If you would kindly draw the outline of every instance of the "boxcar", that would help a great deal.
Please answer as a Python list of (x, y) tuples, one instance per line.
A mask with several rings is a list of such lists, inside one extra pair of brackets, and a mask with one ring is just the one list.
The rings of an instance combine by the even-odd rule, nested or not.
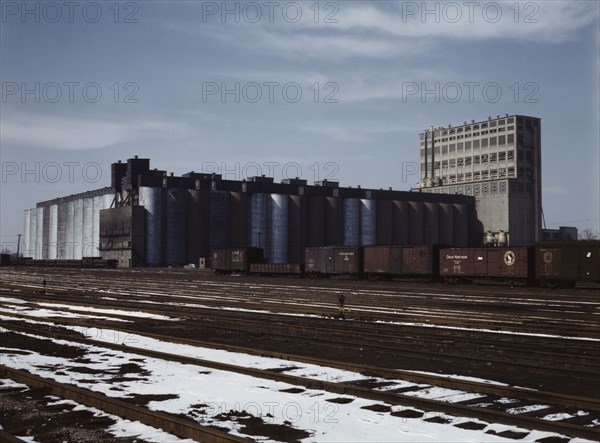
[(600, 241), (572, 241), (570, 242), (561, 242), (541, 243), (536, 245), (535, 250), (536, 257), (535, 274), (536, 278), (544, 285), (552, 287), (559, 286), (574, 286), (576, 281), (600, 281)]
[(509, 281), (525, 283), (531, 281), (534, 255), (532, 249), (527, 247), (518, 247), (514, 248), (455, 248), (439, 249), (439, 276), (450, 282), (457, 282), (461, 280), (486, 279), (505, 279)]
[(395, 245), (391, 246), (364, 246), (364, 272), (370, 279), (389, 278), (396, 276), (402, 276), (406, 277), (413, 276), (431, 276), (437, 274), (437, 259), (438, 255), (433, 247), (425, 245), (414, 246), (414, 245)]
[(226, 274), (234, 272), (249, 272), (250, 264), (262, 262), (263, 258), (263, 249), (254, 247), (245, 247), (243, 248), (238, 248), (220, 249), (213, 251), (212, 258), (212, 269), (217, 273)]
[(11, 262), (11, 258), (10, 254), (0, 254), (0, 266), (10, 266)]
[(306, 273), (310, 276), (318, 276), (339, 275), (346, 274), (356, 276), (362, 273), (362, 247), (332, 247), (310, 247), (305, 249), (305, 267)]

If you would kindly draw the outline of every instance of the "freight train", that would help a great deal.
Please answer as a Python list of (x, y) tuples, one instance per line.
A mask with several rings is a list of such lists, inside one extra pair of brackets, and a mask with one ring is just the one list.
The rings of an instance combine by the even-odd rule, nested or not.
[(84, 257), (81, 259), (41, 259), (21, 258), (15, 259), (7, 255), (7, 257), (2, 259), (2, 266), (12, 266), (39, 267), (68, 268), (116, 268), (119, 260), (109, 259), (104, 259), (100, 257)]
[(574, 287), (577, 281), (600, 282), (600, 241), (573, 241), (563, 242), (540, 243), (530, 247), (468, 248), (450, 248), (439, 245), (348, 246), (309, 247), (305, 249), (305, 263), (264, 263), (262, 249), (253, 247), (214, 250), (212, 258), (212, 269), (219, 274), (241, 273), (251, 275), (290, 275), (298, 277), (325, 278), (344, 275), (359, 279), (386, 280), (397, 278), (415, 278), (428, 281), (444, 281), (450, 283), (467, 283), (479, 280), (494, 280), (503, 281), (516, 285), (539, 285), (547, 287)]

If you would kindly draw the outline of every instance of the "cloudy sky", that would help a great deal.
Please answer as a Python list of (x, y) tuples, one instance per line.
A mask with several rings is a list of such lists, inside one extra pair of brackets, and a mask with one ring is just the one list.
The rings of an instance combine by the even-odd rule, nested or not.
[(321, 1), (293, 2), (203, 2), (197, 1), (71, 2), (1, 1), (0, 72), (2, 92), (0, 130), (2, 172), (1, 193), (1, 243), (10, 244), (22, 230), (23, 210), (35, 206), (36, 202), (110, 185), (110, 163), (136, 155), (151, 158), (152, 166), (179, 174), (191, 171), (216, 171), (233, 180), (262, 173), (276, 178), (302, 176), (312, 182), (323, 178), (338, 179), (344, 186), (408, 189), (416, 185), (417, 176), (407, 173), (417, 161), (417, 135), (422, 129), (510, 113), (542, 117), (543, 205), (548, 226), (570, 225), (599, 231), (599, 5), (597, 1), (479, 2)]

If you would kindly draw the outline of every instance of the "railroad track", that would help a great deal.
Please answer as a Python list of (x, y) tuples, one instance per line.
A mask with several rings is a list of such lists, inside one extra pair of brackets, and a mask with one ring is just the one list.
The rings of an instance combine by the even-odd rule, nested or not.
[(95, 392), (45, 378), (0, 364), (0, 376), (9, 378), (14, 381), (38, 388), (45, 388), (55, 395), (67, 399), (134, 421), (138, 421), (142, 423), (165, 431), (183, 438), (189, 438), (199, 441), (210, 443), (238, 443), (251, 442), (252, 440), (241, 438), (206, 426), (202, 426), (190, 420), (186, 420), (173, 415), (151, 410)]
[[(269, 370), (238, 366), (220, 362), (154, 351), (149, 349), (123, 345), (76, 336), (73, 332), (42, 331), (38, 328), (11, 326), (11, 329), (37, 336), (43, 336), (111, 349), (144, 356), (233, 372), (320, 390), (383, 402), (387, 404), (407, 406), (419, 409), (524, 428), (595, 440), (600, 436), (597, 420), (600, 415), (600, 400), (583, 397), (570, 396), (470, 381), (362, 365), (345, 364), (322, 359), (310, 358), (282, 353), (268, 353), (267, 356), (286, 360), (339, 368), (363, 374), (367, 378), (349, 384), (326, 381), (287, 374), (280, 370)], [(402, 392), (384, 391), (365, 386), (373, 383), (373, 377), (392, 381), (400, 379), (410, 382), (482, 394), (477, 398), (466, 403), (453, 403), (410, 395), (406, 388)], [(587, 421), (582, 420), (581, 413), (577, 425), (566, 420), (555, 421), (545, 418), (548, 411), (558, 411), (565, 408), (584, 409)], [(212, 346), (203, 342), (155, 334), (141, 334), (162, 341), (187, 344), (197, 347)], [(544, 408), (532, 411), (528, 407), (531, 401), (543, 403)], [(235, 347), (234, 352), (255, 353), (254, 349)], [(511, 399), (508, 405), (500, 400)], [(424, 386), (416, 386), (420, 391)]]
[[(439, 343), (435, 351), (418, 350), (405, 346), (412, 339), (404, 337), (392, 337), (393, 344), (383, 344), (387, 336), (374, 334), (365, 337), (362, 333), (347, 334), (342, 331), (337, 335), (328, 329), (311, 327), (311, 334), (306, 337), (312, 343), (319, 343), (324, 346), (343, 347), (348, 348), (367, 347), (372, 351), (385, 352), (390, 355), (396, 355), (400, 358), (414, 358), (443, 361), (449, 363), (465, 361), (465, 356), (462, 352), (454, 353), (444, 350), (444, 346)], [(500, 354), (508, 359), (502, 360), (487, 355), (483, 357), (469, 355), (469, 361), (477, 364), (504, 367), (508, 370), (524, 370), (539, 374), (549, 374), (557, 376), (566, 376), (594, 382), (600, 377), (600, 357), (562, 356), (561, 361), (570, 365), (577, 363), (588, 366), (590, 369), (580, 369), (569, 367), (558, 367), (554, 364), (559, 360), (555, 355), (547, 352), (529, 353), (529, 359), (533, 357), (551, 361), (545, 365), (531, 363), (518, 363), (513, 358), (522, 357), (522, 352), (511, 350), (500, 350)], [(223, 318), (217, 322), (212, 321), (210, 325), (197, 321), (185, 324), (198, 329), (207, 328), (214, 330), (241, 332), (239, 328), (240, 324), (250, 325), (256, 328), (265, 328), (264, 322), (237, 319), (229, 320)], [(254, 334), (263, 338), (296, 340), (300, 338), (300, 334), (281, 332), (289, 329), (289, 325), (274, 325), (266, 327), (267, 332), (263, 334), (259, 329)], [(82, 326), (86, 326), (86, 320), (70, 319), (61, 319), (59, 323)], [(19, 314), (14, 313), (2, 312), (2, 315), (20, 319), (35, 319), (24, 313)], [(119, 329), (124, 332), (138, 332), (134, 324)], [(126, 320), (131, 318), (126, 316), (113, 315), (116, 319)], [(370, 342), (357, 339), (358, 337), (371, 338), (376, 341)], [(100, 327), (102, 322), (97, 320), (96, 327)], [(230, 326), (223, 326), (226, 322)], [(490, 352), (495, 348), (489, 348)], [(349, 340), (348, 335), (352, 336)]]
[[(407, 325), (361, 322), (353, 322), (351, 327), (324, 319), (313, 318), (307, 319), (266, 312), (239, 313), (228, 311), (223, 311), (217, 307), (201, 308), (188, 306), (183, 313), (180, 307), (171, 303), (147, 302), (140, 303), (118, 300), (82, 300), (76, 297), (67, 297), (57, 298), (55, 294), (44, 296), (20, 294), (21, 298), (37, 303), (63, 301), (76, 306), (94, 307), (98, 308), (139, 309), (149, 313), (173, 316), (185, 319), (191, 324), (198, 323), (199, 326), (206, 326), (205, 320), (216, 320), (212, 326), (216, 329), (232, 329), (225, 324), (232, 323), (239, 329), (242, 324), (249, 328), (262, 329), (272, 334), (300, 336), (316, 340), (321, 336), (340, 335), (351, 337), (358, 342), (365, 339), (372, 339), (367, 343), (375, 345), (385, 342), (404, 347), (408, 343), (415, 345), (443, 345), (446, 339), (451, 346), (457, 346), (459, 339), (462, 346), (502, 354), (508, 357), (515, 352), (517, 341), (515, 335), (508, 335), (504, 337), (500, 334), (468, 331), (465, 338), (465, 331), (459, 334), (452, 330), (444, 331), (445, 338), (440, 341), (441, 332), (437, 330), (428, 334), (427, 328)], [(596, 341), (582, 341), (578, 343), (568, 339), (554, 338), (539, 338), (528, 336), (522, 336), (528, 340), (518, 351), (521, 355), (526, 352), (531, 357), (571, 364), (575, 363), (596, 366), (600, 364), (600, 359)], [(554, 352), (538, 351), (541, 347), (549, 349)], [(0, 292), (6, 296), (15, 294)], [(257, 320), (249, 319), (250, 315)]]
[[(350, 306), (354, 316), (366, 321), (397, 322), (413, 322), (452, 327), (485, 328), (503, 331), (543, 334), (563, 335), (567, 336), (600, 338), (597, 323), (600, 319), (600, 314), (589, 313), (581, 318), (569, 320), (566, 312), (548, 317), (542, 312), (531, 315), (518, 311), (501, 314), (496, 312), (488, 314), (465, 308), (437, 307), (425, 308), (402, 305), (402, 301), (396, 300), (396, 306), (390, 307), (359, 306), (353, 302)], [(301, 292), (301, 298), (288, 297), (285, 301), (280, 294), (277, 300), (266, 300), (264, 294), (258, 297), (242, 291), (249, 290), (242, 288), (211, 288), (216, 293), (223, 292), (217, 298), (214, 293), (206, 295), (194, 291), (189, 295), (181, 295), (186, 291), (180, 287), (175, 294), (166, 296), (152, 292), (147, 288), (132, 291), (130, 283), (129, 288), (120, 292), (114, 290), (109, 293), (82, 288), (54, 287), (52, 292), (55, 297), (74, 298), (72, 294), (76, 292), (78, 297), (86, 297), (92, 303), (105, 304), (117, 302), (106, 298), (124, 297), (130, 304), (134, 298), (146, 303), (165, 304), (200, 302), (208, 306), (236, 308), (241, 307), (260, 309), (272, 311), (284, 311), (289, 313), (325, 315), (332, 312), (333, 302), (316, 301), (309, 304)], [(41, 286), (20, 288), (27, 291), (42, 291)], [(161, 294), (169, 289), (163, 287)], [(13, 291), (20, 287), (12, 286)], [(288, 288), (289, 293), (295, 288)]]

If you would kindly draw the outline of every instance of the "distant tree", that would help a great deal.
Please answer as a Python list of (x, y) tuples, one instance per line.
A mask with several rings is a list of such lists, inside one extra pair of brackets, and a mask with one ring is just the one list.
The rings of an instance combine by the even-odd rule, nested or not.
[(582, 240), (594, 240), (599, 238), (598, 233), (594, 232), (591, 228), (587, 228), (585, 229), (579, 233), (579, 239)]

